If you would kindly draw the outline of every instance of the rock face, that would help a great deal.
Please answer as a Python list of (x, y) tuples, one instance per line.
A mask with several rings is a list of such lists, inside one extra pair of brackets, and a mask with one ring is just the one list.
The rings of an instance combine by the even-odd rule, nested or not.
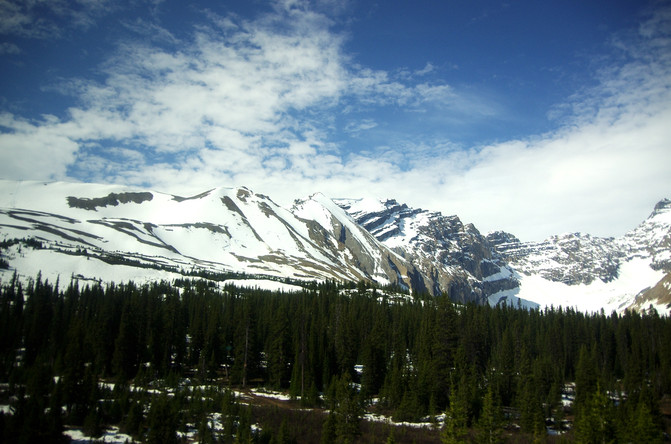
[(596, 279), (606, 282), (610, 282), (617, 277), (618, 268), (623, 255), (613, 238), (600, 238), (580, 233), (575, 233), (553, 236), (541, 242), (521, 242), (512, 236), (507, 238), (499, 232), (486, 236), (504, 261), (517, 271), (526, 275), (537, 274), (550, 281), (559, 282), (569, 285), (590, 284)]
[(648, 218), (633, 230), (628, 233), (617, 241), (618, 247), (623, 255), (628, 259), (639, 258), (649, 258), (651, 261), (651, 268), (671, 272), (671, 199), (664, 199), (656, 204), (653, 211)]
[(435, 294), (446, 293), (454, 300), (465, 302), (473, 301), (482, 303), (492, 294), (502, 290), (516, 287), (518, 284), (511, 271), (492, 248), (489, 242), (472, 224), (464, 225), (457, 216), (444, 216), (440, 213), (411, 208), (394, 200), (379, 201), (364, 199), (336, 199), (335, 202), (352, 216), (356, 222), (426, 275), (433, 284), (431, 292)]

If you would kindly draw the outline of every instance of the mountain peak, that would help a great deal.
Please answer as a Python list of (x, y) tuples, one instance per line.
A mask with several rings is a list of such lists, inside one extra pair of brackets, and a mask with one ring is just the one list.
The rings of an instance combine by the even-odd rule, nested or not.
[(665, 198), (664, 198), (656, 204), (653, 211), (649, 217), (649, 218), (653, 218), (663, 214), (666, 214), (671, 213), (671, 199)]

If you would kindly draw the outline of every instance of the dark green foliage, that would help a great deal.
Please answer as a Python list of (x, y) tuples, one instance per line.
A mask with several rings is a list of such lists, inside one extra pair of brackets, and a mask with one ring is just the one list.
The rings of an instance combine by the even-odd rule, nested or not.
[(604, 443), (613, 442), (615, 438), (615, 429), (613, 409), (613, 404), (608, 398), (603, 390), (598, 385), (595, 390), (591, 394), (587, 395), (579, 411), (579, 415), (576, 417), (575, 430), (575, 434), (577, 441), (584, 443)]
[(157, 443), (170, 444), (179, 442), (177, 435), (178, 407), (167, 395), (161, 395), (153, 400), (151, 404), (151, 408), (148, 415), (148, 430), (146, 440), (147, 443)]
[[(450, 390), (451, 393), (449, 405), (445, 413), (445, 424), (441, 433), (441, 442), (444, 444), (449, 444), (465, 442), (468, 432), (468, 420), (469, 416), (467, 388), (464, 384), (453, 385)], [(462, 375), (462, 383), (466, 379), (465, 375)]]
[(351, 381), (348, 373), (343, 373), (341, 377), (334, 380), (334, 384), (333, 393), (335, 397), (332, 403), (332, 407), (330, 415), (334, 418), (335, 424), (335, 435), (337, 443), (351, 443), (360, 433), (360, 424), (362, 410), (358, 394), (351, 384)]
[[(659, 402), (671, 396), (671, 320), (633, 313), (587, 315), (570, 310), (523, 310), (451, 303), (447, 297), (410, 299), (395, 304), (359, 283), (345, 293), (333, 282), (314, 284), (302, 293), (287, 294), (230, 287), (220, 291), (205, 282), (184, 280), (173, 284), (78, 285), (75, 281), (62, 289), (39, 278), (24, 286), (15, 279), (0, 288), (0, 379), (14, 414), (0, 416), (2, 438), (28, 442), (37, 436), (57, 442), (65, 424), (84, 428), (93, 436), (112, 423), (139, 440), (170, 442), (189, 425), (201, 441), (290, 442), (304, 435), (325, 442), (353, 442), (364, 439), (366, 427), (361, 425), (362, 406), (378, 397), (375, 409), (398, 420), (418, 421), (448, 412), (442, 439), (448, 443), (473, 438), (483, 442), (497, 442), (506, 431), (519, 424), (524, 439), (545, 439), (545, 417), (575, 417), (574, 437), (586, 440), (657, 441), (663, 436), (665, 420), (660, 413)], [(253, 432), (259, 413), (241, 406), (230, 391), (184, 388), (187, 377), (193, 386), (266, 386), (290, 392), (297, 406), (321, 406), (320, 391), (326, 394), (327, 417), (319, 417), (312, 436), (271, 420), (261, 434)], [(565, 412), (560, 403), (561, 390), (567, 382), (576, 382), (576, 400), (571, 410)], [(211, 417), (220, 412), (223, 431), (212, 431)], [(375, 439), (403, 441), (401, 434), (382, 433)], [(101, 380), (117, 384), (113, 391), (100, 385)], [(355, 364), (364, 365), (360, 375)]]
[(502, 442), (503, 421), (501, 409), (497, 399), (491, 386), (488, 388), (483, 400), (483, 407), (477, 423), (478, 437), (478, 442), (482, 444), (494, 444)]

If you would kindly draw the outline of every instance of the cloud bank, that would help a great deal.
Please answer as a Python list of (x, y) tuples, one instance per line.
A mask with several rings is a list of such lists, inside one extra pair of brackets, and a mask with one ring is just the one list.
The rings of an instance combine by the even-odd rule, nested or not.
[[(251, 20), (208, 13), (208, 23), (195, 27), (188, 39), (177, 39), (167, 30), (153, 33), (163, 39), (126, 40), (101, 68), (103, 80), (69, 79), (60, 85), (61, 92), (73, 96), (77, 102), (62, 119), (47, 114), (34, 121), (11, 113), (0, 114), (0, 176), (16, 179), (70, 180), (123, 183), (184, 194), (222, 185), (245, 185), (285, 204), (318, 190), (333, 197), (392, 197), (411, 205), (458, 215), (483, 231), (506, 229), (525, 239), (538, 239), (554, 233), (580, 230), (599, 235), (620, 235), (644, 218), (658, 199), (671, 195), (671, 45), (669, 9), (653, 13), (637, 32), (614, 41), (619, 59), (603, 64), (596, 87), (581, 91), (550, 112), (558, 125), (554, 132), (482, 146), (462, 147), (448, 139), (399, 133), (381, 143), (345, 149), (340, 133), (354, 136), (381, 129), (385, 123), (372, 110), (384, 109), (427, 114), (456, 110), (467, 116), (475, 106), (460, 89), (423, 78), (435, 68), (430, 62), (413, 76), (360, 67), (343, 49), (347, 34), (335, 32), (332, 20), (298, 2), (282, 2), (266, 14)], [(23, 32), (17, 15), (17, 32)]]

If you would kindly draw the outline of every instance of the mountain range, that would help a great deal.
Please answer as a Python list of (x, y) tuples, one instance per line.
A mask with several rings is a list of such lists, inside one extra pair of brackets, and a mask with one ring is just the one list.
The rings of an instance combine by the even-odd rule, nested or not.
[(458, 217), (409, 207), (394, 200), (352, 199), (331, 199), (319, 193), (296, 201), (290, 209), (277, 205), (271, 198), (244, 188), (215, 188), (193, 196), (181, 196), (120, 186), (75, 183), (12, 181), (0, 181), (0, 277), (6, 282), (16, 273), (26, 280), (40, 273), (44, 279), (112, 282), (166, 280), (189, 277), (252, 283), (290, 291), (302, 281), (330, 279), (340, 281), (370, 281), (418, 293), (447, 294), (455, 301), (534, 307), (561, 306), (587, 311), (653, 308), (668, 315), (671, 296), (671, 200), (663, 199), (640, 225), (620, 238), (603, 238), (581, 233), (555, 235), (541, 242), (522, 242), (512, 234), (499, 231), (482, 235), (473, 224), (464, 224)]

